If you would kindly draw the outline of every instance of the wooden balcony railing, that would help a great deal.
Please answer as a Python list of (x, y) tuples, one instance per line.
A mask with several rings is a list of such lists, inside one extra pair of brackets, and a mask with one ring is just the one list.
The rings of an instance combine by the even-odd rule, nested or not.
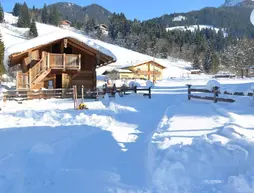
[(69, 54), (58, 54), (48, 53), (49, 61), (49, 68), (54, 69), (72, 70), (80, 70), (81, 68), (81, 55)]

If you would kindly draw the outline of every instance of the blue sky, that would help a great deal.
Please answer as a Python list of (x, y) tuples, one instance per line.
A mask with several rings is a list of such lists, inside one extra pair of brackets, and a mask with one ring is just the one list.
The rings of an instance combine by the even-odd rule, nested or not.
[[(144, 20), (160, 16), (167, 13), (168, 14), (176, 12), (187, 12), (193, 10), (197, 10), (207, 6), (212, 7), (217, 7), (224, 3), (225, 0), (73, 0), (68, 2), (75, 3), (84, 6), (94, 3), (96, 3), (104, 7), (110, 11), (120, 13), (118, 12), (123, 12), (127, 18), (132, 19), (136, 18), (140, 20)], [(39, 8), (43, 6), (44, 3), (49, 4), (59, 2), (63, 1), (49, 0), (43, 0), (45, 1), (37, 0), (27, 0), (28, 7), (32, 7), (34, 5)], [(5, 11), (11, 11), (16, 1), (17, 2), (25, 2), (21, 0), (0, 0), (3, 6)]]

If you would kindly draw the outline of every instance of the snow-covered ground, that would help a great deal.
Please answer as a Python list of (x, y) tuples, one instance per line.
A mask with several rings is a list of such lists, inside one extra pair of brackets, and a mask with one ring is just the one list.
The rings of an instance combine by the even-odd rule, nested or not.
[[(21, 105), (15, 102), (6, 102), (0, 115), (0, 192), (6, 193), (59, 192), (94, 192), (99, 193), (103, 192), (164, 193), (220, 193), (254, 193), (254, 112), (254, 102), (252, 97), (235, 97), (236, 103), (220, 103), (215, 104), (211, 101), (187, 100), (187, 91), (186, 84), (193, 84), (193, 87), (204, 88), (209, 79), (192, 77), (187, 79), (171, 79), (158, 82), (152, 90), (152, 99), (134, 94), (114, 99), (96, 101), (90, 100), (85, 101), (90, 110), (84, 111), (73, 110), (73, 101), (68, 99), (62, 100), (55, 99), (45, 100), (24, 101)], [(253, 79), (220, 79), (220, 84), (225, 90), (244, 91), (251, 87), (254, 81)], [(143, 87), (146, 82), (139, 82)]]

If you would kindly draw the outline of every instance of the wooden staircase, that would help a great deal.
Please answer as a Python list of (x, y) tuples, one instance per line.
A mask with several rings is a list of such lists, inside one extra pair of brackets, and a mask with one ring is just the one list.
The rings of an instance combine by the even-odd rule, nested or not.
[(36, 63), (30, 66), (29, 69), (28, 73), (24, 73), (20, 72), (17, 73), (17, 89), (21, 88), (22, 89), (32, 89), (33, 85), (37, 84), (41, 82), (49, 75), (52, 70), (64, 71), (69, 70), (80, 71), (81, 67), (81, 55), (67, 54), (55, 54), (44, 52), (42, 52), (42, 56), (40, 60)]

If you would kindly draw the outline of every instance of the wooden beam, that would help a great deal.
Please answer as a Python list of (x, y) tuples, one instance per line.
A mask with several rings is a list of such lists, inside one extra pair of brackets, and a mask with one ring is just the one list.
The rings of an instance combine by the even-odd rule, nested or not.
[(81, 50), (85, 50), (89, 55), (95, 56), (95, 53), (92, 52), (84, 47), (83, 47), (80, 45), (71, 41), (68, 41), (68, 45), (69, 44), (75, 47), (76, 47)]
[(66, 61), (66, 57), (64, 52), (63, 57), (63, 69), (65, 72)]

